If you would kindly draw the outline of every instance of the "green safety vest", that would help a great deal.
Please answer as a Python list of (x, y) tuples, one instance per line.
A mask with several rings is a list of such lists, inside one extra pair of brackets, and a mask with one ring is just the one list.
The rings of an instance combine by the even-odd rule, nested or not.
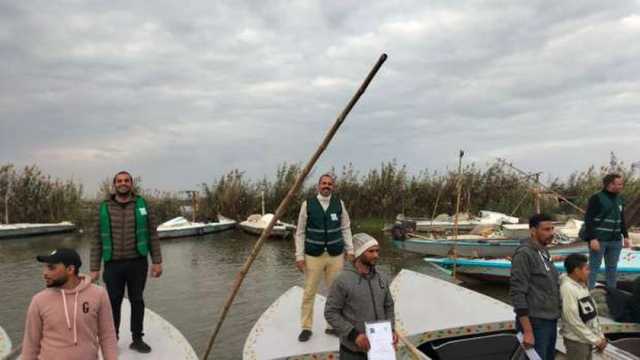
[(598, 225), (594, 229), (595, 238), (601, 241), (612, 241), (621, 240), (622, 229), (623, 201), (621, 197), (619, 196), (614, 197), (613, 199), (602, 192), (598, 192), (598, 197), (601, 204), (601, 212), (594, 217), (594, 223)]
[(341, 222), (342, 208), (341, 202), (339, 198), (335, 196), (331, 196), (329, 205), (325, 212), (316, 196), (307, 200), (307, 223), (305, 231), (305, 254), (312, 256), (320, 256), (326, 250), (332, 256), (336, 256), (342, 254), (344, 249), (344, 242), (342, 236)]
[[(135, 217), (135, 227), (136, 249), (139, 254), (146, 257), (149, 252), (149, 239), (150, 241), (148, 212), (146, 202), (141, 196), (135, 196), (135, 207), (134, 211)], [(102, 201), (100, 209), (100, 237), (102, 244), (102, 258), (104, 262), (112, 261), (113, 253), (113, 246), (110, 215), (108, 209), (108, 201)]]

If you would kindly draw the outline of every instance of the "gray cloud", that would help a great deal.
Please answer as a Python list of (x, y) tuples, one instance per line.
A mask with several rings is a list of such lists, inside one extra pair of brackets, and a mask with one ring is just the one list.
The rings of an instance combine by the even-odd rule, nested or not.
[(605, 163), (612, 149), (626, 162), (636, 161), (640, 146), (640, 89), (638, 57), (640, 53), (640, 6), (639, 2), (443, 1), (362, 2), (358, 1), (153, 2), (112, 1), (20, 2), (0, 1), (0, 66), (4, 71), (0, 87), (0, 162), (35, 163), (57, 176), (79, 178), (92, 191), (100, 180), (123, 167), (143, 175), (145, 186), (179, 190), (214, 178), (231, 169), (240, 167), (253, 177), (271, 176), (277, 163), (305, 161), (380, 53), (389, 52), (389, 59), (319, 164), (323, 168), (351, 163), (362, 171), (394, 158), (414, 171), (425, 168), (442, 169), (455, 163), (457, 149), (466, 148), (469, 159), (483, 164), (497, 156), (507, 157), (523, 167), (545, 171), (550, 176), (563, 176), (594, 163)]

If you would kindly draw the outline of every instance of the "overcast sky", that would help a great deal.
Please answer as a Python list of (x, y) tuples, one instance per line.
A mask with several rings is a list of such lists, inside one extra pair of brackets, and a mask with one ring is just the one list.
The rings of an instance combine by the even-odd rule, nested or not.
[(56, 177), (80, 179), (92, 193), (100, 180), (123, 168), (143, 177), (145, 187), (176, 191), (209, 181), (236, 167), (253, 177), (272, 176), (278, 163), (306, 161), (380, 54), (389, 53), (389, 58), (317, 166), (318, 172), (350, 162), (363, 172), (393, 158), (408, 165), (409, 171), (455, 167), (458, 148), (464, 148), (468, 160), (483, 165), (500, 155), (525, 169), (544, 171), (549, 176), (563, 176), (592, 164), (606, 164), (611, 150), (626, 162), (640, 160), (640, 1), (347, 1), (24, 1), (0, 0), (0, 163), (35, 164)]

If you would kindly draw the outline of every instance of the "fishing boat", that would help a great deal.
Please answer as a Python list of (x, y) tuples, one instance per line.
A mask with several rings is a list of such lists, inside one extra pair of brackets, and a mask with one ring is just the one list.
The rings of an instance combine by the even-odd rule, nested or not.
[[(144, 320), (145, 334), (144, 340), (152, 347), (152, 354), (143, 354), (129, 348), (130, 341), (123, 338), (118, 341), (118, 358), (122, 360), (145, 360), (151, 358), (155, 360), (173, 360), (177, 359), (194, 360), (198, 359), (197, 355), (191, 345), (181, 332), (170, 323), (159, 315), (147, 307), (145, 310)], [(129, 301), (125, 299), (122, 303), (120, 329), (130, 329), (130, 306)], [(101, 352), (99, 359), (103, 358)], [(0, 341), (0, 351), (2, 345)], [(19, 354), (15, 354), (12, 358)], [(1, 355), (0, 359), (4, 359)]]
[[(272, 219), (274, 215), (270, 213), (264, 215), (256, 214), (251, 215), (244, 221), (239, 223), (238, 226), (243, 230), (248, 233), (259, 236), (268, 225)], [(278, 220), (272, 229), (270, 236), (285, 238), (292, 234), (297, 229), (295, 225), (283, 222)]]
[[(438, 258), (428, 257), (423, 260), (445, 269), (451, 269), (455, 263), (456, 271), (460, 274), (489, 281), (504, 282), (508, 281), (510, 276), (511, 261), (507, 259), (492, 259)], [(628, 249), (623, 249), (617, 269), (618, 273), (618, 281), (624, 283), (631, 283), (640, 273), (640, 251)], [(564, 272), (564, 266), (563, 261), (557, 261), (553, 264), (559, 272)], [(603, 281), (605, 276), (605, 266), (604, 261), (601, 266), (601, 270), (598, 275), (598, 280)], [(567, 255), (573, 251), (571, 248), (564, 251), (554, 253), (554, 255)]]
[(12, 238), (32, 236), (56, 234), (75, 231), (76, 227), (73, 223), (65, 221), (66, 222), (54, 223), (28, 223), (6, 224), (0, 224), (0, 238)]
[[(190, 359), (197, 360), (198, 356), (191, 345), (181, 332), (165, 319), (147, 307), (145, 310), (144, 325), (145, 334), (144, 339), (152, 348), (152, 354), (142, 354), (130, 349), (128, 339), (123, 338), (118, 342), (119, 354), (119, 359), (126, 360), (143, 360), (151, 358), (159, 360)], [(126, 330), (130, 328), (130, 306), (129, 301), (125, 299), (122, 304), (120, 329)]]
[(2, 359), (10, 353), (12, 349), (12, 343), (8, 335), (4, 329), (0, 326), (0, 359)]
[[(502, 213), (485, 210), (480, 210), (480, 216), (477, 217), (466, 214), (459, 214), (457, 226), (459, 231), (470, 231), (480, 225), (518, 224), (519, 219)], [(433, 219), (417, 218), (407, 217), (403, 215), (398, 215), (396, 220), (402, 222), (415, 222), (415, 231), (422, 232), (445, 232), (453, 230), (455, 223), (455, 216), (450, 216), (446, 214), (442, 214)]]
[[(513, 312), (510, 306), (497, 300), (437, 278), (407, 270), (402, 270), (391, 283), (391, 290), (395, 303), (396, 330), (423, 351), (420, 355), (422, 359), (432, 359), (427, 354), (435, 348), (438, 353), (447, 354), (452, 345), (445, 345), (447, 339), (452, 339), (473, 337), (478, 339), (478, 344), (473, 347), (477, 354), (488, 351), (499, 358), (502, 353), (512, 353), (518, 346), (513, 332)], [(293, 287), (276, 300), (262, 315), (255, 324), (245, 342), (243, 353), (243, 360), (292, 359), (336, 359), (339, 348), (339, 340), (335, 337), (324, 334), (326, 323), (323, 314), (325, 299), (322, 295), (316, 295), (313, 335), (307, 343), (298, 343), (297, 336), (299, 330), (299, 311), (303, 290), (299, 287)], [(398, 359), (412, 359), (409, 348), (401, 342), (397, 352)], [(487, 338), (483, 339), (484, 335), (492, 335)]]
[[(394, 240), (394, 245), (399, 249), (406, 251), (423, 255), (444, 257), (452, 255), (455, 252), (457, 256), (471, 258), (501, 258), (512, 256), (515, 251), (521, 244), (523, 240), (510, 239), (491, 237), (487, 238), (475, 235), (466, 234), (459, 235), (457, 240), (453, 240), (451, 236), (444, 239), (434, 239), (411, 237), (405, 240)], [(557, 243), (548, 249), (554, 255), (559, 255), (574, 252), (588, 252), (586, 241), (575, 241), (570, 243)]]
[(158, 235), (161, 238), (171, 238), (195, 236), (218, 232), (228, 230), (234, 228), (236, 224), (236, 221), (220, 215), (219, 214), (217, 222), (210, 222), (206, 223), (198, 222), (192, 222), (180, 216), (170, 220), (162, 224), (157, 227)]
[[(555, 223), (555, 231), (556, 237), (563, 240), (563, 242), (568, 242), (576, 240), (578, 237), (579, 232), (584, 223), (582, 220), (571, 219), (563, 223)], [(503, 224), (497, 228), (497, 233), (507, 238), (520, 239), (527, 239), (530, 235), (529, 224)]]
[[(438, 278), (408, 270), (402, 270), (395, 278), (390, 287), (395, 304), (396, 331), (406, 340), (399, 343), (396, 356), (399, 360), (418, 359), (423, 360), (438, 359), (442, 360), (465, 359), (483, 360), (504, 359), (521, 359), (521, 350), (515, 332), (514, 314), (511, 306), (496, 299)], [(326, 322), (323, 315), (325, 297), (316, 294), (313, 335), (307, 343), (298, 343), (297, 336), (299, 330), (299, 306), (303, 292), (302, 288), (294, 286), (277, 299), (261, 316), (251, 330), (244, 344), (242, 360), (254, 360), (291, 359), (302, 360), (311, 359), (320, 360), (337, 359), (340, 341), (335, 337), (325, 334)], [(615, 335), (626, 334), (628, 338), (633, 338), (631, 332), (639, 327), (608, 321), (604, 332)], [(622, 359), (629, 360), (638, 358), (612, 345), (606, 353), (596, 355), (594, 359)], [(562, 341), (557, 341), (558, 358), (563, 358), (564, 349)]]

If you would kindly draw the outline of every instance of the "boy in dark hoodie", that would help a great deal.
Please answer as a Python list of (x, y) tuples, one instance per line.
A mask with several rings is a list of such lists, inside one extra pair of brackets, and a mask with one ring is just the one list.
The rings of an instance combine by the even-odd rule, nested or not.
[[(340, 360), (366, 360), (370, 345), (365, 332), (365, 322), (388, 321), (394, 326), (394, 304), (389, 287), (390, 283), (386, 276), (376, 271), (375, 265), (379, 256), (379, 244), (373, 237), (363, 233), (353, 235), (355, 261), (346, 263), (344, 269), (332, 284), (326, 303), (324, 314), (327, 321), (340, 337)], [(397, 336), (394, 331), (393, 342), (397, 344)]]

